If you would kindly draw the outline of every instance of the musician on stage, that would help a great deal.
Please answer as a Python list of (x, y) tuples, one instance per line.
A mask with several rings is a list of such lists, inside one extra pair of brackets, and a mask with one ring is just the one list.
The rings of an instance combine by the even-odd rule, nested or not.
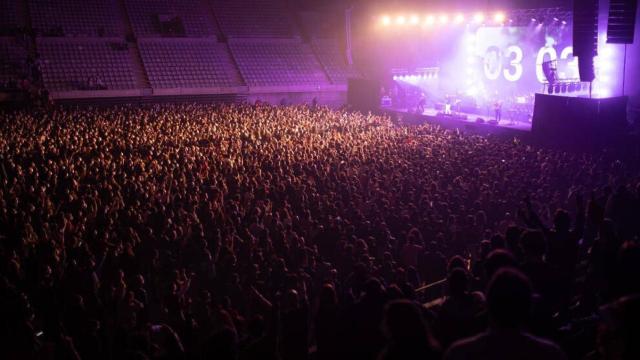
[(494, 102), (495, 119), (498, 123), (500, 122), (502, 113), (502, 103), (500, 100), (496, 100), (495, 104)]
[(446, 100), (444, 108), (444, 114), (448, 115), (452, 114), (452, 113), (451, 106), (452, 108), (451, 100), (452, 100), (450, 96), (451, 95), (446, 95)]
[(424, 93), (421, 93), (417, 106), (416, 111), (416, 113), (421, 114), (423, 114), (425, 110), (426, 102), (426, 97)]

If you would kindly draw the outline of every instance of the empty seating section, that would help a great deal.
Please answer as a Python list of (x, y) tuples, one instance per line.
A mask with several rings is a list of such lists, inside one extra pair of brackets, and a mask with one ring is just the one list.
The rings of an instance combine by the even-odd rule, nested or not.
[(359, 73), (355, 70), (353, 66), (349, 66), (346, 61), (345, 54), (340, 47), (337, 40), (333, 39), (314, 39), (312, 42), (312, 46), (315, 53), (326, 72), (332, 83), (337, 84), (345, 84), (349, 78), (358, 77)]
[(307, 45), (295, 40), (238, 40), (229, 42), (230, 48), (242, 75), (249, 86), (269, 86), (324, 85), (328, 83), (327, 79), (320, 65), (314, 56), (311, 48)]
[(65, 91), (82, 89), (95, 88), (98, 82), (100, 89), (135, 89), (135, 79), (132, 69), (132, 64), (126, 44), (118, 39), (75, 39), (39, 38), (36, 45), (42, 61), (42, 73), (45, 86), (51, 90)]
[[(216, 32), (215, 23), (209, 7), (201, 0), (126, 0), (125, 4), (130, 22), (137, 37), (154, 37), (171, 35), (175, 36), (206, 37), (215, 36)], [(171, 33), (163, 29), (161, 21), (171, 22), (174, 18), (178, 18), (184, 31), (183, 34)], [(166, 25), (163, 27), (168, 27), (171, 25)]]
[(28, 4), (33, 28), (40, 31), (48, 32), (58, 29), (63, 32), (58, 35), (71, 36), (104, 36), (108, 37), (124, 35), (120, 17), (117, 11), (115, 0), (29, 0)]
[(26, 70), (25, 66), (27, 57), (27, 52), (25, 48), (19, 44), (12, 38), (8, 38), (0, 37), (0, 87), (4, 87), (8, 82), (18, 80)]
[(18, 17), (16, 5), (16, 0), (0, 0), (0, 31), (13, 29), (19, 26), (18, 21)]
[(228, 87), (241, 85), (239, 78), (233, 76), (234, 66), (225, 45), (210, 39), (140, 39), (139, 46), (142, 58), (152, 88), (197, 88)]
[(258, 37), (275, 38), (289, 38), (297, 35), (294, 30), (293, 23), (288, 11), (280, 1), (276, 0), (211, 0), (215, 15), (221, 30), (228, 37), (235, 37), (254, 38)]
[[(331, 84), (344, 85), (349, 77), (358, 77), (358, 72), (346, 63), (343, 52), (333, 35), (340, 20), (333, 11), (321, 13), (311, 11), (299, 13), (305, 35), (313, 39), (309, 44), (303, 41), (284, 0), (0, 0), (0, 32), (17, 28), (24, 4), (28, 20), (37, 33), (35, 44), (45, 88), (57, 92), (84, 90), (130, 90), (147, 88), (158, 89), (191, 89), (195, 92), (228, 90), (245, 86), (261, 91), (269, 91), (269, 87), (279, 87), (278, 91), (307, 91)], [(27, 48), (17, 45), (15, 38), (0, 38), (0, 86), (26, 75)], [(136, 39), (127, 37), (127, 32), (132, 32)], [(219, 35), (224, 35), (224, 42), (218, 42)]]

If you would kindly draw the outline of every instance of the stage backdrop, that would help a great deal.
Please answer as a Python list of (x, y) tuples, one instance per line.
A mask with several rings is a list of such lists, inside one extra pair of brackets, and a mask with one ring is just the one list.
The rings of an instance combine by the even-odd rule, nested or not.
[[(475, 98), (479, 105), (492, 102), (496, 99), (509, 99), (533, 102), (533, 94), (542, 91), (545, 79), (541, 65), (544, 61), (557, 60), (558, 78), (565, 80), (578, 80), (577, 58), (573, 57), (571, 23), (564, 24), (560, 21), (533, 19), (527, 26), (510, 26), (508, 22), (503, 26), (482, 26), (475, 24), (439, 24), (429, 28), (415, 27), (387, 27), (374, 30), (368, 29), (365, 37), (358, 38), (355, 43), (357, 63), (366, 68), (376, 70), (367, 73), (379, 74), (378, 78), (383, 79), (398, 74), (408, 74), (397, 81), (405, 85), (420, 87), (432, 101), (450, 95), (467, 95)], [(595, 60), (596, 80), (593, 85), (593, 97), (604, 97), (621, 95), (624, 46), (606, 44), (606, 27), (601, 27), (598, 41), (599, 55)], [(588, 96), (588, 85), (566, 89), (561, 95), (570, 96)], [(421, 77), (420, 68), (435, 68), (440, 69), (437, 82)]]
[(573, 58), (571, 42), (571, 29), (565, 25), (545, 26), (533, 24), (527, 27), (488, 27), (468, 28), (458, 40), (457, 50), (449, 62), (442, 61), (441, 86), (447, 92), (463, 92), (476, 98), (479, 103), (492, 102), (498, 99), (529, 97), (542, 90), (543, 84), (546, 80), (541, 65), (544, 61), (557, 60), (558, 74), (561, 79), (578, 79), (577, 58)]

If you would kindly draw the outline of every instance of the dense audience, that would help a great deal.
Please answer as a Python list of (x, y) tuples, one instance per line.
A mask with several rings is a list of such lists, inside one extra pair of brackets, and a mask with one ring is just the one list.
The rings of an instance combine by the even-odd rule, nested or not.
[(86, 108), (0, 113), (0, 275), (1, 359), (508, 359), (640, 359), (639, 323), (640, 259), (640, 180), (637, 163), (617, 161), (604, 152), (597, 154), (570, 153), (530, 146), (519, 141), (467, 135), (430, 125), (400, 128), (385, 118), (319, 108), (253, 106), (161, 105), (146, 107)]

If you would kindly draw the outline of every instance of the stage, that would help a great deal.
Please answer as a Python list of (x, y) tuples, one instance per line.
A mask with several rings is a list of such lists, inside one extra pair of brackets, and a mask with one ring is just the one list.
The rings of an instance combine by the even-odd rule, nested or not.
[(393, 113), (400, 123), (406, 125), (418, 125), (425, 122), (432, 123), (436, 123), (453, 126), (459, 126), (467, 128), (471, 126), (481, 128), (488, 131), (492, 129), (497, 130), (496, 128), (507, 130), (522, 132), (530, 132), (532, 127), (532, 123), (508, 119), (504, 117), (498, 122), (493, 121), (493, 117), (480, 114), (461, 112), (457, 112), (447, 115), (433, 108), (427, 108), (421, 115), (407, 109), (397, 108), (385, 108), (384, 111), (388, 113)]

